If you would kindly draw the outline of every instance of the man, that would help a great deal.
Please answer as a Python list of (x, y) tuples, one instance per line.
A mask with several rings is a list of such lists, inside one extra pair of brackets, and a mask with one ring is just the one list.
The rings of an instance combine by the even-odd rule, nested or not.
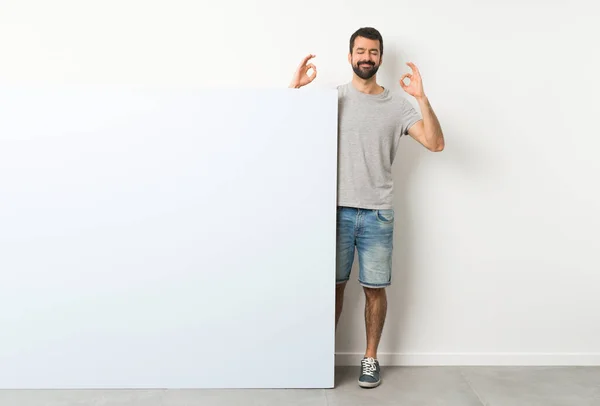
[[(383, 42), (381, 34), (374, 28), (367, 27), (359, 29), (350, 36), (348, 60), (354, 72), (351, 82), (338, 86), (339, 120), (338, 148), (339, 152), (337, 226), (336, 307), (336, 329), (342, 311), (345, 287), (350, 275), (356, 248), (359, 261), (359, 282), (363, 287), (366, 296), (365, 317), (367, 344), (358, 381), (360, 386), (370, 388), (378, 386), (381, 381), (377, 351), (387, 311), (387, 300), (385, 288), (391, 284), (393, 237), (394, 223), (392, 165), (401, 136), (408, 134), (430, 151), (442, 151), (446, 143), (439, 123), (425, 94), (419, 70), (413, 63), (407, 63), (413, 73), (401, 76), (399, 83), (402, 89), (417, 100), (421, 113), (415, 110), (405, 97), (377, 84), (376, 74), (382, 62), (383, 52)], [(295, 73), (289, 87), (299, 88), (313, 82), (317, 73), (316, 65), (308, 62), (316, 55), (309, 54), (302, 60)]]

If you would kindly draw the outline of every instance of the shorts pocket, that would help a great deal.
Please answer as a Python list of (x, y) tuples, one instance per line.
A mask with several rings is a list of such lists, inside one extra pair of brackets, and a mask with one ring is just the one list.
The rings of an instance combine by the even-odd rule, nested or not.
[(375, 211), (376, 219), (380, 222), (386, 224), (390, 224), (394, 222), (394, 210), (392, 209), (380, 209)]

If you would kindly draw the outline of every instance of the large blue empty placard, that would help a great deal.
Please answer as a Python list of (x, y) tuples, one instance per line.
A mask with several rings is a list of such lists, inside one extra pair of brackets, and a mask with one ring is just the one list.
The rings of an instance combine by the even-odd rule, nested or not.
[(337, 93), (333, 90), (164, 89), (80, 86), (39, 88), (3, 87), (0, 92), (0, 388), (192, 387), (197, 388), (250, 387), (329, 387), (333, 386), (337, 111)]

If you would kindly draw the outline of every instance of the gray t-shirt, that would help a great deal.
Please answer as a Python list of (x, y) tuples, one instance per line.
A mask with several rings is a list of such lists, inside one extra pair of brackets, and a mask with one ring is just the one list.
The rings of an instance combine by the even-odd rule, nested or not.
[(337, 87), (338, 93), (338, 206), (344, 206), (368, 209), (389, 209), (393, 207), (393, 191), (392, 166), (401, 137), (408, 134), (408, 129), (423, 117), (403, 95), (386, 90), (376, 95), (371, 95), (360, 92), (350, 82)]

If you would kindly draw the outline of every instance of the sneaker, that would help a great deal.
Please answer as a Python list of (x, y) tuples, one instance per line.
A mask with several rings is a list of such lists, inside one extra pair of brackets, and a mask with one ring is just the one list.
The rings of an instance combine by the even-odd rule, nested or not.
[(376, 359), (364, 357), (361, 362), (361, 373), (358, 382), (359, 386), (366, 388), (373, 388), (379, 385), (381, 381), (380, 376), (380, 367), (379, 363)]

